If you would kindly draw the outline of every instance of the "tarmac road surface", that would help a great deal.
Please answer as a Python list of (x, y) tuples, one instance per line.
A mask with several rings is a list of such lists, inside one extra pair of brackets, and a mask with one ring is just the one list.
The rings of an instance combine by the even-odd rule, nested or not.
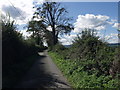
[(66, 79), (62, 74), (61, 72), (54, 63), (47, 53), (47, 51), (43, 51), (45, 52), (40, 52), (39, 55), (41, 56), (39, 60), (36, 61), (28, 72), (18, 85), (17, 84), (16, 88), (49, 88), (47, 89), (52, 88), (62, 88), (66, 89), (64, 88), (68, 89), (69, 88), (70, 90), (70, 85), (68, 83)]

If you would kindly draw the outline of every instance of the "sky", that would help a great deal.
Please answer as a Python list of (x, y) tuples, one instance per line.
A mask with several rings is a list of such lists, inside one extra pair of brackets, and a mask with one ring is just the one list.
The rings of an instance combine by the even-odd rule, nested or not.
[[(64, 2), (62, 3), (64, 7), (68, 10), (69, 14), (69, 16), (72, 16), (73, 17), (73, 21), (71, 22), (73, 22), (75, 27), (74, 31), (70, 32), (72, 33), (71, 37), (69, 36), (65, 36), (66, 40), (63, 38), (63, 39), (65, 43), (63, 44), (67, 44), (71, 43), (72, 45), (71, 39), (72, 37), (72, 40), (77, 36), (75, 35), (82, 31), (81, 29), (88, 28), (88, 27), (92, 29), (97, 29), (98, 31), (98, 36), (99, 36), (102, 38), (100, 39), (105, 38), (105, 41), (108, 41), (110, 43), (117, 43), (118, 41), (117, 34), (118, 34), (117, 30), (118, 11), (118, 2), (68, 2)], [(95, 27), (95, 25), (99, 25), (97, 24), (102, 24), (98, 27)]]
[[(74, 31), (73, 29), (70, 35), (68, 35), (60, 36), (60, 42), (62, 42), (62, 44), (67, 45), (72, 44), (72, 42), (79, 32), (80, 33), (85, 28), (96, 29), (97, 35), (100, 36), (101, 39), (106, 38), (104, 39), (110, 43), (117, 43), (118, 41), (117, 35), (118, 35), (117, 29), (119, 25), (118, 22), (118, 0), (104, 0), (104, 2), (96, 2), (98, 0), (93, 0), (91, 2), (86, 2), (88, 1), (84, 0), (84, 2), (78, 2), (77, 0), (71, 1), (73, 0), (69, 0), (70, 2), (61, 2), (61, 5), (65, 7), (69, 13), (68, 12), (68, 17), (73, 17), (73, 20), (70, 22), (72, 22), (74, 26)], [(24, 27), (26, 26), (29, 20), (31, 20), (32, 17), (35, 10), (34, 8), (33, 10), (33, 3), (37, 2), (40, 4), (44, 3), (43, 2), (43, 0), (1, 0), (0, 2), (0, 6), (2, 13), (2, 14), (6, 15), (6, 13), (9, 13), (11, 17), (11, 18), (15, 20), (18, 27), (17, 29), (25, 36), (29, 36), (30, 35), (26, 30), (26, 29), (22, 27)], [(66, 1), (68, 1), (67, 0), (63, 0)], [(91, 0), (87, 0), (89, 1)]]

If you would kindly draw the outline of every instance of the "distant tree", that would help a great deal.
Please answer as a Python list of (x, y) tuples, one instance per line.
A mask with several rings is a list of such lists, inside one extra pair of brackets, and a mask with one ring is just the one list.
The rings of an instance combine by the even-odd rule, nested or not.
[(31, 38), (33, 38), (34, 39), (36, 43), (35, 44), (39, 45), (43, 45), (43, 43), (44, 31), (42, 30), (44, 30), (46, 26), (40, 21), (31, 20), (33, 21), (29, 21), (28, 28), (27, 32), (28, 30), (28, 32), (32, 32)]
[(36, 12), (34, 14), (33, 18), (41, 19), (39, 20), (41, 21), (47, 26), (46, 29), (49, 25), (51, 27), (52, 31), (49, 32), (49, 31), (48, 30), (47, 34), (49, 33), (50, 39), (52, 39), (52, 45), (56, 45), (58, 42), (58, 35), (61, 34), (61, 35), (65, 33), (66, 34), (68, 34), (73, 28), (72, 23), (71, 25), (70, 20), (71, 20), (73, 19), (67, 17), (69, 16), (65, 15), (68, 13), (65, 8), (61, 7), (61, 4), (60, 3), (52, 2), (47, 2), (43, 3), (40, 7), (40, 5), (35, 6), (36, 10)]

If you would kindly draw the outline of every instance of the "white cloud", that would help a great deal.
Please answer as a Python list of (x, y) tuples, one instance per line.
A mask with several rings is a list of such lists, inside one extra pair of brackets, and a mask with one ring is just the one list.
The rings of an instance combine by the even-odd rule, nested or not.
[[(98, 31), (98, 35), (96, 35), (101, 37), (98, 39), (104, 40), (109, 43), (118, 43), (118, 34), (114, 33), (112, 33), (109, 35), (107, 35), (105, 36), (99, 32)], [(69, 45), (73, 43), (72, 41), (74, 41), (74, 39), (78, 36), (75, 34), (71, 34), (69, 37), (69, 35), (62, 37), (60, 38), (62, 39), (59, 39), (60, 43), (61, 41), (63, 45)], [(105, 39), (102, 38), (104, 37)]]
[[(19, 19), (23, 20), (25, 18), (22, 18), (26, 16), (25, 15), (26, 13), (19, 8), (16, 7), (16, 9), (12, 6), (8, 6), (4, 5), (2, 8), (2, 12), (3, 11), (10, 14), (11, 17), (15, 19)], [(16, 12), (17, 10), (17, 14)], [(18, 12), (19, 12), (19, 13), (18, 14)], [(20, 14), (21, 14), (21, 15), (20, 16)], [(21, 16), (22, 15), (24, 16)]]
[(34, 8), (33, 10), (33, 5), (34, 7), (33, 2), (43, 2), (43, 0), (0, 0), (0, 6), (2, 13), (2, 14), (6, 15), (6, 13), (9, 13), (12, 18), (13, 19), (17, 22), (15, 23), (19, 25), (26, 24), (27, 24), (28, 21), (31, 20), (32, 17), (35, 10)]
[(51, 26), (48, 26), (47, 29), (48, 31), (52, 31), (52, 30)]
[(116, 33), (111, 33), (110, 35), (106, 35), (105, 37), (105, 41), (109, 42), (110, 43), (118, 43), (118, 34)]
[(109, 35), (106, 35), (105, 38), (106, 42), (107, 41), (113, 37)]
[(120, 23), (113, 23), (115, 24), (111, 27), (117, 28), (115, 29), (120, 29)]
[[(50, 26), (48, 26), (47, 29), (48, 31), (52, 31), (52, 27)], [(57, 25), (55, 25), (55, 29), (57, 30)]]
[(45, 0), (0, 0), (0, 7), (3, 15), (6, 16), (6, 14), (10, 13), (9, 14), (11, 18), (11, 20), (15, 20), (15, 24), (17, 25), (18, 32), (22, 33), (22, 34), (25, 38), (25, 39), (31, 35), (33, 33), (28, 32), (27, 33), (25, 28), (24, 28), (27, 24), (29, 20), (31, 20), (32, 17), (35, 10), (33, 7), (36, 1), (37, 4), (43, 4), (41, 3)]
[(109, 42), (110, 43), (119, 43), (119, 41), (118, 37), (114, 37), (110, 39)]
[(101, 15), (87, 14), (85, 15), (79, 15), (75, 23), (74, 24), (74, 28), (75, 26), (74, 32), (80, 32), (84, 29), (86, 28), (100, 30), (104, 30), (108, 24), (110, 24), (110, 22), (108, 22), (108, 21), (110, 17), (109, 16)]
[(113, 23), (118, 21), (115, 19), (111, 19), (111, 23), (112, 21)]
[(76, 34), (72, 34), (70, 35), (66, 35), (60, 38), (59, 41), (64, 45), (68, 45), (72, 44), (72, 42), (77, 35)]
[(27, 18), (28, 14), (32, 14), (30, 13), (34, 10), (32, 10), (33, 5), (32, 4), (33, 0), (29, 1), (30, 0), (5, 0), (0, 2), (1, 4), (0, 5), (2, 9), (3, 14), (4, 13), (8, 13), (12, 16), (10, 17), (13, 17), (13, 19), (16, 19), (16, 17), (25, 17), (22, 19)]

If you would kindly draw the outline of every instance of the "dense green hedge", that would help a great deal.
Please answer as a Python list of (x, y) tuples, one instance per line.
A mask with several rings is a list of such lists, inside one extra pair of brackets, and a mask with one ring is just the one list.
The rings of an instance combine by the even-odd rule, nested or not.
[(84, 61), (84, 60), (82, 61), (81, 59), (81, 62), (73, 60), (65, 60), (61, 57), (62, 56), (54, 52), (49, 52), (49, 54), (60, 69), (67, 78), (68, 80), (71, 84), (73, 88), (120, 88), (120, 80), (116, 79), (111, 79), (113, 78), (109, 75), (96, 75), (98, 74), (98, 70), (95, 69), (94, 71), (94, 69), (90, 71), (87, 71), (85, 70), (86, 66), (90, 65), (94, 65), (96, 63), (92, 60)]
[(34, 44), (33, 43), (31, 39), (27, 40), (24, 40), (24, 39), (21, 34), (17, 31), (16, 32), (16, 28), (14, 24), (14, 21), (6, 20), (2, 20), (2, 87), (4, 88), (8, 88), (13, 87), (28, 70), (35, 61), (38, 56), (37, 57), (38, 51), (41, 51), (47, 48), (43, 46), (37, 46)]

